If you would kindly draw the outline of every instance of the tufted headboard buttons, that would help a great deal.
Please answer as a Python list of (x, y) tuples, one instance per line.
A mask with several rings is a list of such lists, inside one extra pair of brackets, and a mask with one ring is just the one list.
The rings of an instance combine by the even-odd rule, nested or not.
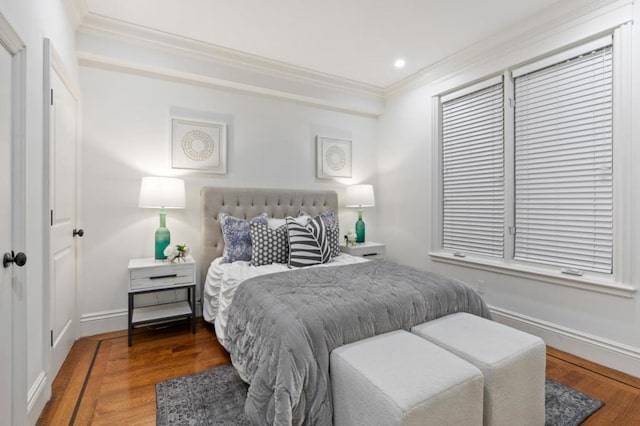
[(221, 212), (246, 220), (265, 213), (270, 217), (280, 218), (297, 215), (299, 210), (303, 210), (314, 216), (329, 210), (338, 211), (338, 197), (336, 192), (332, 190), (306, 190), (239, 188), (201, 187), (201, 228), (203, 245), (202, 250), (201, 276), (204, 281), (210, 264), (214, 259), (222, 255), (224, 248), (224, 243), (218, 217)]

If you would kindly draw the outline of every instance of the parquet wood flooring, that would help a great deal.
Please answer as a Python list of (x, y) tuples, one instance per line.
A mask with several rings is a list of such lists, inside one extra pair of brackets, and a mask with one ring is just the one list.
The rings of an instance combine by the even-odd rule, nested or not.
[[(74, 345), (53, 384), (52, 397), (40, 417), (38, 425), (154, 425), (156, 416), (155, 383), (171, 378), (191, 374), (231, 362), (228, 355), (216, 340), (212, 327), (204, 322), (197, 323), (196, 334), (190, 334), (187, 321), (161, 329), (136, 329), (132, 347), (127, 346), (126, 331), (104, 334), (80, 339)], [(605, 425), (640, 425), (640, 379), (602, 366), (549, 347), (547, 351), (547, 376), (605, 402), (605, 406), (585, 421), (584, 426)]]

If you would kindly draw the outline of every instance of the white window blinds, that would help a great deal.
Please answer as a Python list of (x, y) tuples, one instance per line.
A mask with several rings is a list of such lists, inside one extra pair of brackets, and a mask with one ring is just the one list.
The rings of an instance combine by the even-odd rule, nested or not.
[(612, 272), (612, 50), (610, 46), (519, 76), (515, 80), (515, 258), (564, 267), (566, 272), (579, 274), (583, 271)]
[(453, 250), (462, 254), (471, 253), (503, 257), (504, 221), (504, 157), (503, 140), (504, 124), (503, 97), (503, 84), (501, 78), (499, 83), (456, 97), (449, 96), (442, 104), (443, 232), (443, 248)]

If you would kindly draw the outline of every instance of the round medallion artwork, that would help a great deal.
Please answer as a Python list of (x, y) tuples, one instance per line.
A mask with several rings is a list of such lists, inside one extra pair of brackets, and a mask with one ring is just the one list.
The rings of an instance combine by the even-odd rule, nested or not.
[(338, 171), (343, 169), (346, 163), (346, 155), (343, 149), (337, 146), (332, 146), (325, 152), (325, 161), (328, 167), (334, 171)]
[(182, 149), (187, 157), (193, 161), (204, 161), (210, 159), (214, 151), (214, 146), (215, 146), (213, 138), (208, 134), (200, 130), (191, 130), (183, 136), (181, 143)]

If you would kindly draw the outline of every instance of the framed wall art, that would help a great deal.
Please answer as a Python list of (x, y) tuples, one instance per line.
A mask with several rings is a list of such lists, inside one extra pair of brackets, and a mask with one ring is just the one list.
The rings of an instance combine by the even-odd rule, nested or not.
[(219, 174), (227, 174), (227, 124), (223, 122), (209, 122), (172, 118), (171, 157), (171, 167), (175, 169), (186, 169)]
[(327, 179), (336, 178), (348, 178), (352, 177), (352, 141), (348, 140), (317, 136), (317, 178)]

